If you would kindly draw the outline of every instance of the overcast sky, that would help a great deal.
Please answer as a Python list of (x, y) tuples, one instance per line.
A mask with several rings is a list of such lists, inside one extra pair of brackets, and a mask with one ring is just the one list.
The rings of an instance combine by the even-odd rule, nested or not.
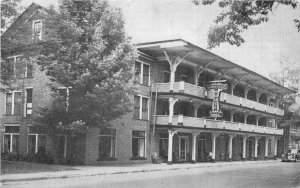
[[(134, 43), (181, 38), (203, 48), (207, 48), (207, 34), (210, 27), (214, 25), (213, 21), (221, 10), (216, 5), (212, 6), (195, 6), (191, 0), (109, 0), (116, 6), (122, 9), (125, 19), (127, 32), (132, 38)], [(297, 32), (293, 19), (300, 16), (300, 3), (297, 9), (290, 7), (281, 5), (274, 9), (270, 17), (270, 21), (259, 26), (251, 27), (248, 31), (244, 32), (243, 36), (246, 41), (241, 47), (235, 47), (228, 45), (223, 45), (209, 51), (211, 51), (235, 63), (268, 77), (269, 73), (277, 71), (279, 67), (279, 59), (281, 55), (287, 56), (290, 60), (300, 66), (300, 33)], [(57, 5), (57, 0), (23, 0), (23, 4), (27, 6), (34, 2), (47, 8), (51, 4)]]

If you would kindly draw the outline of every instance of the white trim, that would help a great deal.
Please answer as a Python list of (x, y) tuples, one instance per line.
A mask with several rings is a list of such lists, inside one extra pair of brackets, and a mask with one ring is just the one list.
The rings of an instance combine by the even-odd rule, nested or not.
[(147, 85), (144, 85), (145, 86), (150, 86), (150, 74), (151, 70), (150, 72), (151, 67), (150, 64), (140, 60), (135, 60), (135, 62), (137, 62), (141, 63), (141, 69), (140, 80), (139, 84), (143, 85), (143, 75), (144, 65), (145, 64), (149, 66), (149, 74), (148, 81)]
[(36, 23), (40, 22), (41, 24), (41, 28), (40, 33), (38, 37), (39, 40), (43, 39), (42, 38), (43, 24), (43, 23), (42, 19), (35, 19), (37, 20), (33, 20), (32, 23), (32, 39), (34, 39), (35, 31), (34, 32), (35, 27), (35, 23)]
[[(188, 141), (189, 143), (188, 139), (189, 140), (188, 136), (179, 136), (179, 145), (178, 143), (179, 147), (179, 160), (183, 161), (187, 161), (187, 158), (188, 148), (187, 148), (189, 144)], [(180, 155), (181, 145), (181, 139), (184, 139), (185, 141), (185, 158), (183, 159), (182, 160)]]
[(12, 76), (16, 77), (16, 65), (17, 59), (18, 57), (22, 57), (24, 55), (22, 54), (18, 55), (8, 56), (7, 59), (13, 59), (13, 73), (14, 75)]
[[(138, 95), (134, 95), (140, 97), (139, 100), (139, 119), (144, 120), (149, 120), (149, 114), (150, 116), (149, 107), (149, 100), (150, 102), (149, 97), (143, 95), (137, 94)], [(147, 119), (142, 119), (142, 112), (143, 114), (142, 109), (143, 109), (142, 106), (142, 99), (145, 98), (147, 99), (147, 108), (148, 114), (147, 115)]]
[(20, 134), (18, 133), (3, 133), (3, 147), (4, 148), (5, 141), (4, 140), (5, 140), (5, 136), (4, 135), (10, 135), (10, 145), (9, 148), (10, 146), (9, 151), (11, 154), (13, 151), (13, 136), (18, 135), (20, 139)]

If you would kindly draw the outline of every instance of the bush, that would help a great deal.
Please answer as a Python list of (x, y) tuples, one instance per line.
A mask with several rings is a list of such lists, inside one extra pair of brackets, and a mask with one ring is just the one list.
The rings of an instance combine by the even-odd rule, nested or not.
[(144, 157), (137, 156), (135, 157), (130, 158), (130, 160), (146, 160), (146, 158)]
[(25, 154), (11, 153), (5, 152), (1, 154), (1, 156), (3, 160), (14, 161), (26, 162), (33, 163), (38, 163), (53, 164), (54, 161), (52, 156), (44, 153), (30, 154)]

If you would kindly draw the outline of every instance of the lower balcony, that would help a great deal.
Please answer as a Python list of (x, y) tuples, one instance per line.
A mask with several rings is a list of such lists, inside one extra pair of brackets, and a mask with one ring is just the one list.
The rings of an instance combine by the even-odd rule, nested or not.
[[(182, 128), (186, 127), (193, 128), (201, 128), (222, 130), (231, 131), (236, 131), (248, 133), (254, 133), (278, 135), (283, 135), (283, 129), (278, 129), (270, 127), (265, 127), (247, 124), (234, 122), (223, 121), (207, 119), (202, 118), (188, 117), (180, 115), (174, 115), (172, 119), (172, 124), (173, 126), (177, 126)], [(167, 115), (156, 115), (155, 120), (157, 125), (168, 125), (169, 123), (169, 116)]]

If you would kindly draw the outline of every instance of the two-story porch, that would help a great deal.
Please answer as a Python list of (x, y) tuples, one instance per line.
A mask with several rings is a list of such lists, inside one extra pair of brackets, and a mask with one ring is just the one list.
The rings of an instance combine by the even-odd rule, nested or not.
[[(277, 125), (279, 118), (284, 114), (283, 110), (279, 109), (280, 105), (280, 98), (285, 94), (294, 92), (260, 75), (224, 59), (218, 56), (182, 40), (174, 40), (153, 43), (141, 44), (139, 50), (150, 57), (155, 57), (157, 63), (153, 65), (153, 79), (154, 83), (151, 88), (152, 95), (155, 99), (152, 112), (153, 116), (152, 126), (155, 134), (158, 153), (163, 158), (167, 158), (168, 162), (177, 161), (205, 161), (210, 152), (212, 160), (236, 160), (250, 158), (269, 158), (277, 155), (277, 141), (279, 137), (283, 135), (283, 130), (277, 129)], [(223, 113), (223, 117), (215, 120), (210, 119), (209, 114), (211, 107), (213, 95), (206, 88), (207, 83), (214, 80), (225, 80), (229, 87), (228, 90), (220, 94), (220, 102)]]

